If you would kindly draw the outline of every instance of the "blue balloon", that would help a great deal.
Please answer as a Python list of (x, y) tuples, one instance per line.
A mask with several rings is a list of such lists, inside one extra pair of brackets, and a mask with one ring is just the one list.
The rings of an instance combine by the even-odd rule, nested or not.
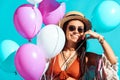
[(15, 42), (11, 40), (3, 40), (0, 44), (0, 68), (3, 70), (7, 72), (15, 72), (16, 71), (14, 63), (14, 57), (18, 48), (19, 48), (19, 45)]
[(12, 73), (16, 73), (17, 72), (14, 64), (14, 59), (16, 52), (14, 52), (10, 54), (0, 65), (0, 67), (3, 71)]
[(98, 32), (107, 32), (112, 30), (116, 28), (120, 23), (120, 5), (116, 2), (111, 0), (108, 0), (101, 2), (95, 9), (93, 13), (93, 16), (91, 20), (92, 20), (92, 22), (94, 30), (96, 30)]

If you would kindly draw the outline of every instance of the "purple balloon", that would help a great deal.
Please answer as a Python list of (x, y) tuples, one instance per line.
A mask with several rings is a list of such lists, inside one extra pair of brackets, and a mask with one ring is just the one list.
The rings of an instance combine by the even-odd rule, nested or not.
[(45, 68), (46, 62), (44, 54), (44, 52), (41, 48), (36, 45), (29, 43), (27, 44), (25, 44), (20, 47), (17, 52), (15, 58), (15, 65), (18, 72), (25, 80), (39, 80), (41, 77), (43, 73)]
[(42, 25), (42, 17), (41, 12), (38, 10), (39, 9), (30, 4), (23, 4), (25, 5), (20, 5), (22, 6), (18, 7), (14, 14), (14, 23), (17, 30), (23, 37), (28, 39), (29, 41), (31, 39), (39, 32)]
[[(65, 3), (61, 3), (61, 4), (54, 0), (43, 0), (39, 5), (38, 7), (42, 14), (43, 18), (43, 20), (44, 24), (48, 25), (49, 24), (58, 24), (58, 23), (63, 17), (65, 13), (66, 8)], [(47, 3), (47, 7), (46, 5)]]
[(60, 6), (60, 2), (59, 4), (56, 0), (43, 0), (41, 3), (40, 2), (38, 7), (42, 14), (43, 15), (52, 11), (56, 9)]

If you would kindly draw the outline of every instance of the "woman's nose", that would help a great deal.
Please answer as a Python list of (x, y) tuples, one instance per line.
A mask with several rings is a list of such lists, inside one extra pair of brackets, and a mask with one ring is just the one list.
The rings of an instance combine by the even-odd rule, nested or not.
[(75, 34), (79, 33), (77, 29), (72, 32)]

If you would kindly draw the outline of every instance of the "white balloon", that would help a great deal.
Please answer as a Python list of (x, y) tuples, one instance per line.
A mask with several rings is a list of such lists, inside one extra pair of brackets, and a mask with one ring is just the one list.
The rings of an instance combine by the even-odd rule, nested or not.
[(37, 4), (43, 1), (41, 0), (26, 0), (30, 3), (33, 4)]
[(43, 51), (47, 51), (46, 52), (45, 56), (46, 54), (46, 58), (50, 59), (51, 58), (55, 56), (59, 53), (60, 53), (60, 52), (63, 48), (65, 44), (65, 35), (63, 31), (60, 27), (56, 25), (51, 24), (49, 25), (48, 25), (41, 29), (37, 36), (37, 45), (43, 48), (45, 50)]

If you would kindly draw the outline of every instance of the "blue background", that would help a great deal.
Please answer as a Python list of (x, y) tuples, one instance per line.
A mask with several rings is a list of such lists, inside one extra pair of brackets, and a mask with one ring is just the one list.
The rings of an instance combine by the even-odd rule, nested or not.
[[(0, 42), (4, 40), (5, 40), (9, 39), (14, 41), (21, 46), (23, 44), (27, 43), (28, 41), (19, 34), (16, 30), (14, 26), (13, 19), (14, 13), (15, 11), (20, 5), (28, 3), (26, 0), (0, 0)], [(66, 4), (66, 12), (73, 10), (81, 11), (81, 12), (85, 14), (86, 17), (90, 19), (92, 15), (92, 13), (94, 9), (96, 6), (97, 5), (102, 1), (104, 0), (56, 0), (60, 2), (65, 2)], [(120, 25), (118, 25), (115, 29), (109, 32), (103, 33), (99, 33), (103, 35), (110, 45), (115, 53), (115, 54), (118, 58), (118, 62), (120, 62), (119, 57), (120, 59), (120, 41), (119, 43), (120, 39), (120, 35), (119, 37), (120, 31)], [(18, 74), (13, 73), (2, 71), (4, 70), (0, 69), (0, 80), (20, 80), (23, 78)], [(91, 40), (88, 45), (88, 51), (96, 52), (96, 53), (100, 54), (102, 53), (102, 49), (96, 40)], [(36, 43), (36, 38), (35, 36), (32, 40), (32, 43)], [(115, 1), (120, 4), (120, 1), (118, 0), (113, 0)], [(119, 75), (120, 77), (120, 69), (118, 73)], [(93, 46), (94, 47), (89, 47), (89, 46)], [(120, 68), (120, 65), (119, 66)]]

